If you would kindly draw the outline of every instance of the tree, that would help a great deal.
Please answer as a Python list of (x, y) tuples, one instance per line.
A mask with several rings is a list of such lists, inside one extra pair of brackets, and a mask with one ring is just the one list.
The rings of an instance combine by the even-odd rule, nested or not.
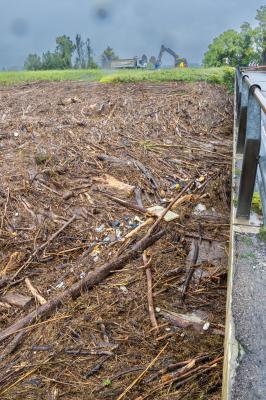
[(252, 63), (256, 63), (256, 64), (260, 62), (260, 55), (257, 51), (256, 49), (255, 36), (255, 32), (254, 30), (248, 22), (244, 22), (241, 26), (240, 37), (241, 41), (242, 53), (241, 57), (240, 64), (244, 66)]
[(255, 38), (258, 50), (258, 51), (261, 55), (261, 61), (265, 66), (266, 62), (266, 6), (261, 6), (257, 11), (256, 17), (255, 17), (259, 24), (257, 28), (255, 30)]
[(113, 49), (109, 46), (104, 50), (101, 57), (102, 61), (102, 67), (105, 68), (110, 68), (111, 61), (119, 59), (119, 58), (115, 53)]
[(141, 58), (140, 63), (143, 67), (144, 66), (146, 65), (146, 67), (148, 63), (148, 59), (146, 55), (147, 54), (143, 54)]
[(66, 69), (72, 67), (72, 56), (74, 51), (76, 47), (73, 43), (71, 39), (65, 35), (63, 35), (56, 38), (56, 44), (57, 44), (56, 48), (55, 53), (61, 60), (60, 65), (62, 62), (62, 67)]
[(226, 64), (235, 65), (239, 65), (242, 54), (241, 38), (237, 31), (233, 30), (228, 30), (223, 33), (214, 39), (212, 43), (208, 47), (208, 51), (205, 53), (203, 62), (205, 66), (209, 67), (211, 66), (215, 66), (217, 67)]
[(39, 56), (36, 54), (29, 54), (25, 61), (24, 65), (24, 69), (29, 70), (38, 70), (42, 69), (42, 62), (40, 56)]
[(152, 64), (154, 67), (157, 61), (155, 56), (151, 56), (149, 60), (149, 64)]
[(46, 70), (61, 69), (65, 69), (65, 64), (64, 60), (60, 55), (55, 52), (52, 52), (48, 51), (42, 54), (42, 65), (41, 69)]
[(86, 68), (85, 56), (84, 51), (84, 43), (82, 40), (81, 35), (77, 34), (76, 37), (76, 42), (75, 46), (77, 55), (75, 63), (75, 68), (82, 68), (82, 69)]
[(98, 68), (97, 64), (93, 61), (93, 53), (91, 45), (90, 39), (87, 39), (85, 43), (81, 37), (81, 35), (77, 34), (75, 40), (75, 45), (69, 37), (65, 35), (59, 36), (56, 39), (56, 47), (53, 52), (47, 51), (43, 53), (42, 57), (35, 54), (29, 54), (25, 61), (24, 68), (30, 70), (40, 70), (63, 69), (72, 68), (72, 61), (73, 55), (76, 49), (75, 68)]
[(258, 26), (253, 29), (248, 22), (244, 22), (241, 26), (240, 32), (233, 30), (229, 30), (223, 33), (213, 40), (204, 56), (203, 62), (205, 66), (220, 66), (227, 62), (228, 63), (233, 66), (242, 65), (249, 65), (253, 63), (258, 63), (262, 62), (266, 65), (266, 6), (261, 6), (257, 11), (256, 19), (258, 22)]
[(92, 69), (98, 68), (97, 64), (94, 62), (93, 55), (93, 51), (91, 46), (91, 42), (89, 38), (88, 37), (85, 43), (86, 53), (86, 62), (85, 64), (87, 68)]

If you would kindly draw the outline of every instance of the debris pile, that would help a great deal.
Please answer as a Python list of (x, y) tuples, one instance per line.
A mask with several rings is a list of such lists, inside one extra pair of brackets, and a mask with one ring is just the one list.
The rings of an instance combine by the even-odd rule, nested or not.
[(0, 224), (0, 387), (1, 399), (39, 398), (64, 399), (216, 399), (220, 398), (223, 355), (223, 343), (225, 315), (227, 253), (229, 234), (230, 189), (232, 137), (232, 100), (222, 86), (199, 83), (135, 84), (107, 85), (69, 82), (59, 83), (44, 82), (0, 89), (1, 104), (0, 119), (0, 203), (1, 207)]

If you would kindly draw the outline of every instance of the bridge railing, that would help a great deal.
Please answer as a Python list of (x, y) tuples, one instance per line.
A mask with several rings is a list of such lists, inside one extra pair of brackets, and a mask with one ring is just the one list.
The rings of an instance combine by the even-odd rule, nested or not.
[(249, 69), (237, 69), (236, 74), (236, 117), (237, 137), (236, 152), (244, 155), (243, 158), (240, 181), (236, 216), (242, 218), (249, 219), (251, 210), (253, 196), (256, 180), (259, 189), (264, 219), (264, 225), (266, 221), (266, 134), (265, 130), (266, 126), (264, 120), (266, 112), (266, 99), (262, 93), (260, 86), (253, 83), (248, 77)]

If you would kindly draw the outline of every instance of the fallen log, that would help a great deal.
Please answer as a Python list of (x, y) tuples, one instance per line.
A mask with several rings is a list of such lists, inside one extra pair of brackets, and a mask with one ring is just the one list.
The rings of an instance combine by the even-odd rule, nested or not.
[(145, 236), (132, 247), (126, 254), (104, 264), (95, 270), (89, 271), (83, 279), (74, 284), (68, 289), (54, 299), (52, 299), (45, 304), (39, 307), (4, 330), (0, 334), (0, 342), (1, 342), (10, 336), (22, 330), (32, 324), (37, 318), (41, 318), (49, 315), (58, 308), (62, 306), (67, 300), (78, 298), (85, 291), (96, 285), (102, 281), (115, 270), (122, 269), (127, 262), (133, 258), (139, 257), (143, 251), (161, 238), (166, 232), (162, 230), (153, 235)]

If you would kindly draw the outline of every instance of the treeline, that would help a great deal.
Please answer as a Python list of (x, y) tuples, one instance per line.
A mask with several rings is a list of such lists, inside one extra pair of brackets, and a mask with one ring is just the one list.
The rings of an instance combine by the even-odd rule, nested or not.
[[(94, 69), (99, 67), (93, 57), (93, 50), (91, 45), (91, 41), (88, 37), (84, 42), (80, 34), (76, 34), (74, 43), (69, 36), (63, 35), (56, 38), (56, 47), (54, 51), (47, 51), (40, 56), (36, 54), (29, 54), (24, 63), (24, 69), (29, 70), (50, 70), (69, 69), (73, 68), (78, 69)], [(101, 63), (103, 67), (108, 68), (110, 65), (111, 61), (118, 58), (111, 47), (108, 46), (101, 55)]]
[(234, 66), (242, 65), (243, 66), (263, 64), (266, 65), (266, 6), (262, 6), (257, 10), (256, 19), (258, 23), (257, 26), (253, 27), (248, 22), (244, 22), (241, 26), (240, 32), (232, 29), (224, 32), (213, 40), (204, 56), (203, 62), (205, 67), (220, 66), (227, 64)]

